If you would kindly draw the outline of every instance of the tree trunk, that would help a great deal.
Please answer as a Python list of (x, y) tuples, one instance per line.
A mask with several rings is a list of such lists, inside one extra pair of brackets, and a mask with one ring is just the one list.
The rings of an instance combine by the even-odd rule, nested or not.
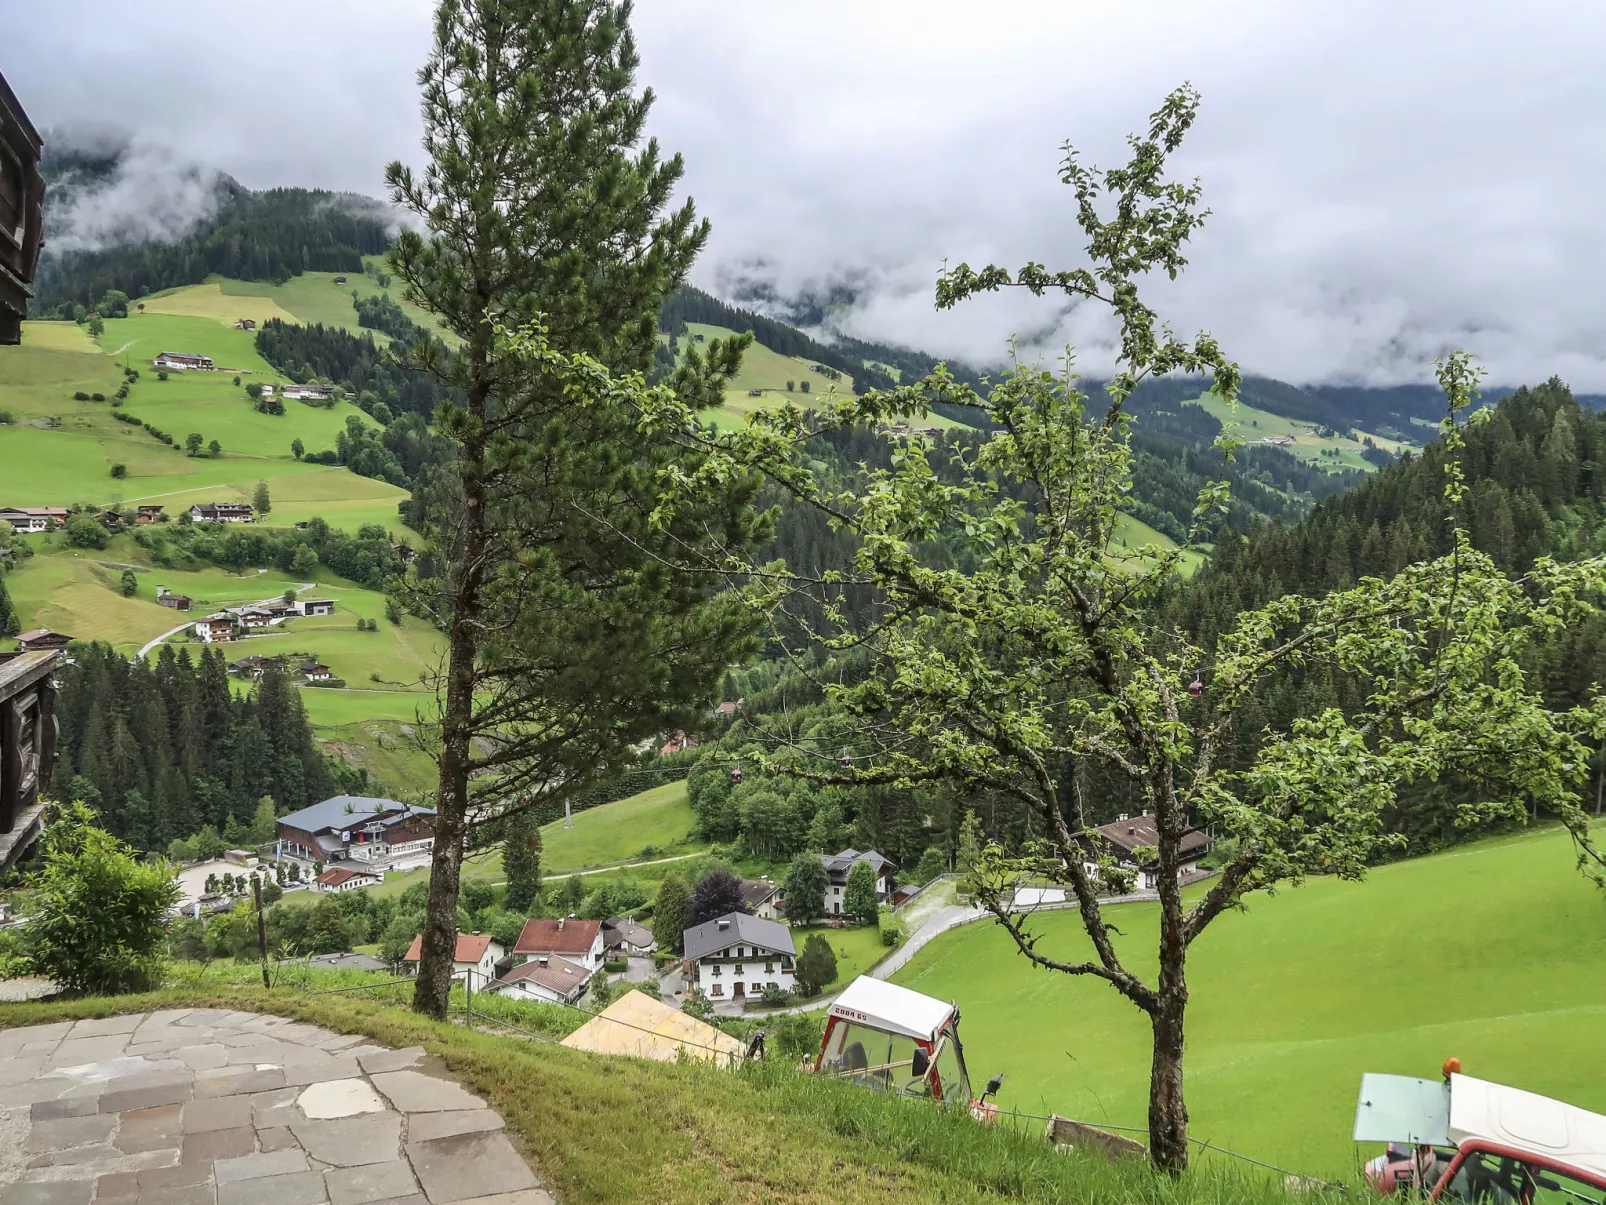
[(1149, 1113), (1150, 1157), (1156, 1166), (1175, 1175), (1186, 1169), (1188, 1159), (1187, 1114), (1183, 1086), (1184, 1019), (1187, 995), (1184, 991), (1179, 997), (1161, 999), (1160, 1006), (1152, 1016), (1153, 1044)]
[(467, 820), (474, 720), (473, 715), (481, 603), (480, 591), (486, 547), (485, 489), (478, 471), (483, 467), (484, 447), (476, 441), (464, 444), (463, 452), (465, 484), (462, 523), (462, 552), (448, 633), (450, 642), (445, 709), (442, 716), (442, 741), (428, 900), (413, 1005), (414, 1010), (442, 1021), (446, 1018), (456, 947), (456, 913)]

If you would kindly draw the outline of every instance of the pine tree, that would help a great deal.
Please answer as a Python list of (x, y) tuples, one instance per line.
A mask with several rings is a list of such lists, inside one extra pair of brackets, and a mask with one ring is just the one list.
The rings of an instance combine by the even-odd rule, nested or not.
[(20, 620), (9, 596), (4, 579), (4, 575), (0, 575), (0, 636), (13, 637), (19, 634), (21, 630)]
[(690, 892), (683, 878), (673, 870), (661, 881), (654, 906), (652, 930), (659, 947), (677, 952), (682, 950), (684, 930), (690, 927)]
[[(635, 91), (636, 49), (628, 27), (629, 5), (608, 0), (442, 0), (437, 11), (434, 50), (421, 75), (427, 168), (419, 177), (398, 162), (386, 169), (393, 200), (422, 220), (429, 237), (405, 231), (391, 251), (390, 267), (412, 301), (430, 310), (462, 342), (449, 358), (434, 344), (420, 344), (417, 363), (454, 388), (463, 401), (442, 405), (437, 429), (453, 445), (451, 511), (429, 515), (444, 575), (417, 583), (416, 607), (438, 619), (448, 636), (430, 899), (414, 1008), (444, 1018), (451, 971), (455, 909), (473, 780), (489, 801), (511, 797), (527, 782), (563, 782), (620, 765), (631, 744), (700, 711), (724, 667), (746, 655), (750, 626), (709, 583), (663, 571), (652, 550), (708, 540), (706, 521), (725, 538), (745, 545), (757, 534), (746, 503), (753, 483), (739, 482), (691, 522), (660, 533), (646, 521), (667, 447), (642, 435), (628, 406), (579, 405), (551, 356), (587, 355), (612, 371), (649, 369), (661, 301), (680, 283), (708, 234), (690, 204), (665, 212), (683, 166), (643, 138), (652, 93)], [(744, 338), (676, 372), (682, 389), (707, 406), (739, 360)], [(540, 319), (546, 343), (499, 339), (493, 324), (521, 327)], [(502, 737), (490, 753), (475, 752), (475, 737), (493, 729)]]
[(542, 844), (539, 826), (531, 815), (526, 815), (513, 821), (504, 842), (502, 864), (506, 880), (505, 906), (510, 910), (528, 915), (541, 898), (541, 862)]
[(795, 975), (800, 991), (806, 996), (813, 996), (837, 978), (837, 964), (835, 954), (827, 941), (817, 932), (807, 938), (804, 948), (797, 962)]

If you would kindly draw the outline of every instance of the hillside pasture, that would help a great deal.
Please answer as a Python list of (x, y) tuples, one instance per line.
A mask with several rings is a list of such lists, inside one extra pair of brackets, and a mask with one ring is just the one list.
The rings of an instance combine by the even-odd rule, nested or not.
[[(268, 301), (288, 315), (285, 320), (309, 325), (315, 323), (345, 329), (354, 334), (369, 333), (380, 347), (389, 345), (390, 337), (382, 332), (359, 326), (352, 296), (354, 290), (362, 297), (385, 295), (397, 302), (414, 322), (426, 329), (435, 330), (435, 320), (428, 312), (405, 301), (401, 286), (393, 279), (388, 287), (381, 287), (373, 275), (354, 273), (305, 272), (280, 285), (265, 281), (246, 282), (224, 278), (213, 278), (224, 298), (258, 298)], [(384, 270), (382, 257), (367, 257), (371, 272)], [(346, 275), (347, 283), (343, 285), (333, 283), (335, 275)]]
[[(1370, 1071), (1434, 1077), (1446, 1056), (1459, 1056), (1467, 1072), (1606, 1112), (1606, 1086), (1594, 1057), (1606, 1019), (1606, 900), (1574, 870), (1571, 843), (1558, 828), (1471, 844), (1442, 854), (1375, 868), (1363, 883), (1316, 877), (1299, 887), (1252, 897), (1246, 912), (1221, 915), (1191, 949), (1186, 1075), (1194, 1136), (1307, 1174), (1342, 1175), (1379, 1150), (1358, 1151), (1349, 1138), (1361, 1074)], [(991, 921), (966, 926), (931, 942), (894, 976), (894, 981), (961, 1006), (966, 1053), (973, 1080), (1005, 1071), (1003, 1106), (1118, 1125), (1144, 1125), (1151, 1035), (1145, 1017), (1101, 981), (1034, 969)], [(1156, 906), (1132, 903), (1108, 910), (1120, 954), (1152, 983)], [(1076, 961), (1092, 952), (1074, 911), (1054, 911), (1035, 919), (1042, 953)]]
[(256, 351), (254, 333), (235, 329), (211, 317), (153, 312), (135, 313), (124, 319), (106, 319), (104, 333), (97, 339), (102, 349), (119, 363), (141, 369), (142, 376), (153, 371), (149, 362), (163, 351), (212, 357), (217, 371), (192, 374), (205, 380), (236, 373), (250, 373), (250, 379), (271, 382), (284, 380)]
[(65, 426), (72, 417), (95, 408), (103, 411), (107, 405), (73, 400), (76, 392), (92, 394), (98, 391), (109, 398), (123, 380), (120, 371), (77, 324), (56, 322), (24, 322), (22, 344), (13, 346), (0, 346), (0, 409), (11, 411), (14, 423), (49, 417), (60, 418)]
[(646, 846), (652, 846), (662, 857), (707, 847), (690, 841), (694, 818), (684, 780), (658, 786), (629, 798), (576, 813), (573, 818), (573, 828), (567, 830), (561, 820), (542, 827), (542, 873), (551, 876), (578, 869), (611, 864), (638, 857)]
[(279, 305), (272, 297), (246, 294), (224, 294), (218, 278), (212, 278), (205, 283), (168, 291), (160, 295), (144, 298), (145, 314), (163, 314), (204, 318), (229, 326), (242, 319), (250, 319), (260, 324), (274, 318), (287, 322), (297, 322), (296, 316)]
[[(1279, 415), (1240, 402), (1230, 405), (1214, 393), (1208, 391), (1186, 404), (1199, 406), (1227, 427), (1236, 427), (1236, 433), (1249, 447), (1259, 446), (1262, 439), (1291, 435), (1296, 442), (1281, 447), (1300, 461), (1330, 470), (1355, 469), (1371, 472), (1377, 467), (1362, 457), (1363, 440), (1368, 438), (1381, 449), (1397, 454), (1411, 445), (1373, 433), (1356, 430), (1353, 439), (1343, 435), (1327, 436), (1320, 435), (1320, 424)], [(1337, 451), (1337, 455), (1322, 455)]]

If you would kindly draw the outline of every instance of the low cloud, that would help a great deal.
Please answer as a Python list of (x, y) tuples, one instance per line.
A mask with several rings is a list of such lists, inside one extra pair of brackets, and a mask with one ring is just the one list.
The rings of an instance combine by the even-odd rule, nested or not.
[(47, 245), (52, 254), (96, 250), (119, 244), (175, 241), (189, 234), (216, 213), (222, 191), (229, 183), (217, 169), (187, 161), (173, 150), (134, 135), (106, 128), (55, 128), (46, 133), (50, 186), (46, 199)]

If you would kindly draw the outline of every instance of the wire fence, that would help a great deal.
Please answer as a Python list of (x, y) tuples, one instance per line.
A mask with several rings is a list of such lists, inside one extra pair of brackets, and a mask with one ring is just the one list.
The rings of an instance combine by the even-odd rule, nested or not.
[[(476, 1024), (514, 1031), (524, 1038), (555, 1045), (564, 1044), (561, 1039), (528, 1028), (512, 1020), (482, 1011), (476, 1016), (473, 1006), (472, 970), (465, 975), (461, 1017), (467, 1027), (474, 1028)], [(1216, 1153), (1296, 1180), (1305, 1185), (1346, 1191), (1350, 1186), (1285, 1168), (1190, 1135), (1187, 1141), (1202, 1150)], [(1148, 1128), (1087, 1121), (1055, 1115), (1047, 1115), (999, 1107), (996, 1117), (1045, 1122), (1063, 1121), (1093, 1129), (1125, 1134), (1148, 1135)], [(415, 983), (414, 978), (402, 977), (375, 983), (315, 991), (311, 995), (331, 995), (374, 990)], [(687, 1038), (670, 1037), (678, 1045), (707, 1051), (718, 1060), (731, 1060), (732, 1052)], [(610, 1016), (608, 1022), (657, 1038), (667, 1037), (658, 1030)], [(577, 1013), (589, 1019), (605, 1015), (568, 1002), (541, 1001), (547, 1004)], [(448, 1018), (452, 1017), (452, 1006), (448, 1004)]]

